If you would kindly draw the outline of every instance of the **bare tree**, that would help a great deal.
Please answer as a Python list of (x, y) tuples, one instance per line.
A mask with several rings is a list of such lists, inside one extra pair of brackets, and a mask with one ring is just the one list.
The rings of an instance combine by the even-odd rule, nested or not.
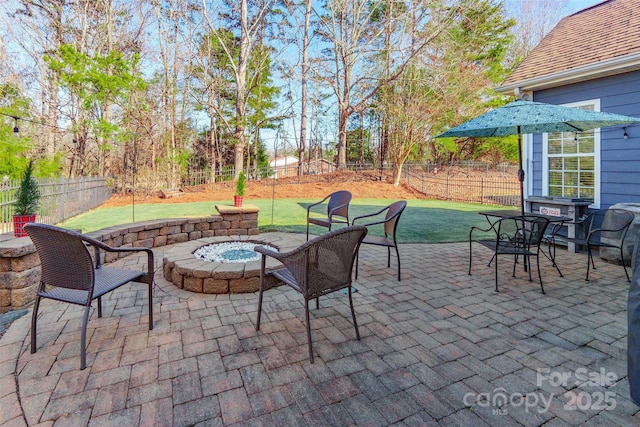
[[(231, 76), (226, 65), (226, 56), (217, 42), (217, 38), (208, 33), (193, 39), (195, 53), (190, 71), (191, 77), (188, 89), (194, 101), (205, 110), (209, 119), (208, 149), (209, 161), (211, 168), (211, 177), (215, 181), (217, 168), (222, 160), (220, 138), (221, 134), (220, 129), (231, 129), (231, 125), (228, 121), (230, 106), (228, 94), (233, 91), (230, 80)], [(229, 32), (229, 38), (234, 37)]]
[(568, 4), (568, 0), (508, 0), (507, 8), (510, 13), (516, 20), (516, 24), (513, 31), (516, 38), (512, 48), (512, 52), (511, 56), (515, 61), (515, 65), (519, 64), (526, 56), (559, 21), (563, 15)]
[[(215, 37), (227, 56), (229, 65), (233, 71), (235, 82), (235, 117), (232, 135), (236, 142), (234, 160), (234, 179), (244, 168), (244, 152), (246, 145), (247, 104), (249, 93), (247, 89), (247, 77), (249, 58), (266, 24), (265, 18), (276, 4), (276, 0), (263, 0), (251, 3), (247, 0), (241, 0), (237, 2), (229, 14), (214, 15), (216, 10), (220, 8), (218, 4), (213, 5), (207, 0), (202, 0), (203, 16), (209, 32)], [(233, 21), (233, 24), (239, 28), (238, 41), (239, 48), (237, 54), (225, 36), (224, 18)]]
[[(332, 88), (337, 99), (338, 115), (338, 168), (346, 168), (347, 125), (349, 117), (366, 109), (375, 95), (385, 86), (399, 77), (413, 58), (429, 46), (430, 42), (449, 25), (456, 8), (454, 5), (443, 12), (442, 2), (437, 0), (422, 0), (412, 2), (411, 7), (403, 7), (392, 13), (385, 13), (390, 3), (385, 0), (368, 1), (364, 0), (330, 0), (323, 10), (317, 12), (320, 18), (318, 32), (330, 46), (322, 64), (319, 64), (318, 71), (324, 81)], [(380, 54), (380, 46), (389, 45), (388, 58), (393, 67), (386, 75), (375, 65)], [(393, 28), (395, 33), (386, 35), (389, 40), (385, 43), (385, 30)]]
[(161, 1), (157, 0), (152, 0), (156, 16), (159, 55), (161, 63), (162, 81), (162, 94), (161, 103), (167, 143), (164, 152), (168, 176), (167, 178), (169, 187), (176, 187), (179, 183), (180, 170), (179, 161), (181, 146), (177, 133), (179, 125), (180, 106), (178, 98), (179, 94), (178, 82), (183, 76), (182, 71), (185, 67), (186, 61), (181, 57), (182, 47), (185, 42), (182, 32), (184, 22), (186, 18), (186, 5), (184, 1), (178, 0)]
[(431, 119), (432, 109), (437, 102), (424, 87), (428, 85), (422, 70), (412, 70), (402, 78), (398, 79), (382, 92), (381, 100), (384, 104), (386, 118), (385, 123), (389, 158), (392, 168), (394, 185), (399, 185), (403, 166), (407, 158), (415, 147), (426, 142), (431, 129)]
[(298, 159), (298, 174), (302, 175), (304, 171), (303, 165), (305, 158), (306, 139), (307, 127), (307, 108), (308, 94), (307, 96), (309, 65), (308, 55), (309, 45), (309, 37), (312, 9), (312, 0), (305, 0), (305, 6), (304, 23), (302, 49), (301, 80), (301, 96), (300, 135)]
[(495, 98), (487, 89), (491, 84), (504, 78), (506, 71), (502, 65), (507, 47), (511, 40), (510, 29), (514, 23), (512, 19), (506, 19), (501, 5), (485, 0), (464, 0), (454, 17), (450, 27), (433, 40), (428, 50), (415, 57), (403, 74), (380, 91), (377, 108), (383, 118), (383, 130), (394, 175), (394, 183), (398, 185), (403, 164), (408, 157), (419, 153), (421, 158), (439, 159), (440, 155), (457, 156), (461, 151), (455, 142), (437, 140), (443, 145), (437, 145), (432, 136), (432, 129), (462, 114), (471, 114), (485, 107), (485, 103)]

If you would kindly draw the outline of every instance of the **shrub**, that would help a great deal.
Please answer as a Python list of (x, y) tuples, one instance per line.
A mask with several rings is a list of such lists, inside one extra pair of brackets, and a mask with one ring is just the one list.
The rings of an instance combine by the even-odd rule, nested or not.
[(14, 203), (14, 213), (17, 215), (32, 215), (37, 213), (38, 208), (41, 195), (39, 187), (37, 182), (33, 176), (34, 166), (33, 161), (30, 161), (27, 166), (20, 183), (20, 186), (16, 193), (16, 200)]
[(236, 183), (236, 187), (235, 194), (238, 196), (244, 196), (245, 192), (245, 182), (246, 178), (245, 173), (241, 171), (238, 176)]

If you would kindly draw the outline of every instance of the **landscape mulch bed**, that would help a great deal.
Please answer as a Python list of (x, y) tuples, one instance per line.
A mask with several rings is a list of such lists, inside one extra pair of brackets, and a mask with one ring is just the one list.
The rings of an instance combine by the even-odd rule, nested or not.
[[(340, 171), (329, 174), (285, 177), (275, 180), (246, 180), (245, 200), (278, 198), (290, 198), (316, 200), (320, 200), (332, 192), (339, 190), (348, 190), (353, 194), (353, 198), (417, 199), (439, 198), (432, 195), (428, 196), (408, 185), (403, 181), (397, 186), (393, 185), (392, 177), (388, 174), (380, 175), (379, 171)], [(233, 200), (234, 186), (233, 182), (221, 182), (219, 183), (180, 187), (180, 194), (167, 198), (162, 198), (160, 193), (152, 195), (135, 194), (135, 203), (185, 203), (218, 200)], [(121, 206), (131, 204), (132, 200), (132, 194), (114, 194), (110, 200), (104, 203), (103, 207)], [(465, 169), (457, 169), (451, 168), (434, 176), (442, 177), (448, 175), (460, 179), (477, 177)], [(482, 173), (483, 177), (506, 178), (512, 178), (514, 176), (500, 172), (493, 172), (488, 174)]]

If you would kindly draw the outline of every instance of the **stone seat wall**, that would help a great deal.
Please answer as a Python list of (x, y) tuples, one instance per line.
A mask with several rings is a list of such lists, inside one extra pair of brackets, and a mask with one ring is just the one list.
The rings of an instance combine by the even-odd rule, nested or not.
[[(143, 247), (152, 248), (209, 237), (223, 236), (258, 235), (258, 209), (250, 204), (240, 208), (215, 206), (221, 214), (206, 217), (153, 220), (115, 226), (87, 233), (86, 235), (114, 247)], [(0, 313), (22, 308), (34, 301), (40, 277), (40, 262), (34, 246), (29, 237), (14, 238), (12, 234), (1, 234), (0, 239)], [(108, 263), (118, 258), (118, 253), (106, 253), (103, 262)]]

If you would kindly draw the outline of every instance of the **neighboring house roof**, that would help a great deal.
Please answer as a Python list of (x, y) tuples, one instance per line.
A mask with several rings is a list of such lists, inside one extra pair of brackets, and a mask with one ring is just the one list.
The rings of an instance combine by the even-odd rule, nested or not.
[(280, 157), (276, 159), (271, 161), (268, 166), (275, 167), (279, 167), (292, 165), (298, 163), (298, 159), (295, 157), (291, 156), (288, 156), (284, 157)]
[(518, 88), (522, 91), (539, 90), (640, 69), (640, 0), (608, 0), (563, 18), (541, 41), (528, 55), (525, 59), (496, 91), (507, 92)]
[(323, 163), (331, 165), (335, 165), (335, 163), (326, 159), (313, 159), (308, 161), (309, 164), (319, 163)]

